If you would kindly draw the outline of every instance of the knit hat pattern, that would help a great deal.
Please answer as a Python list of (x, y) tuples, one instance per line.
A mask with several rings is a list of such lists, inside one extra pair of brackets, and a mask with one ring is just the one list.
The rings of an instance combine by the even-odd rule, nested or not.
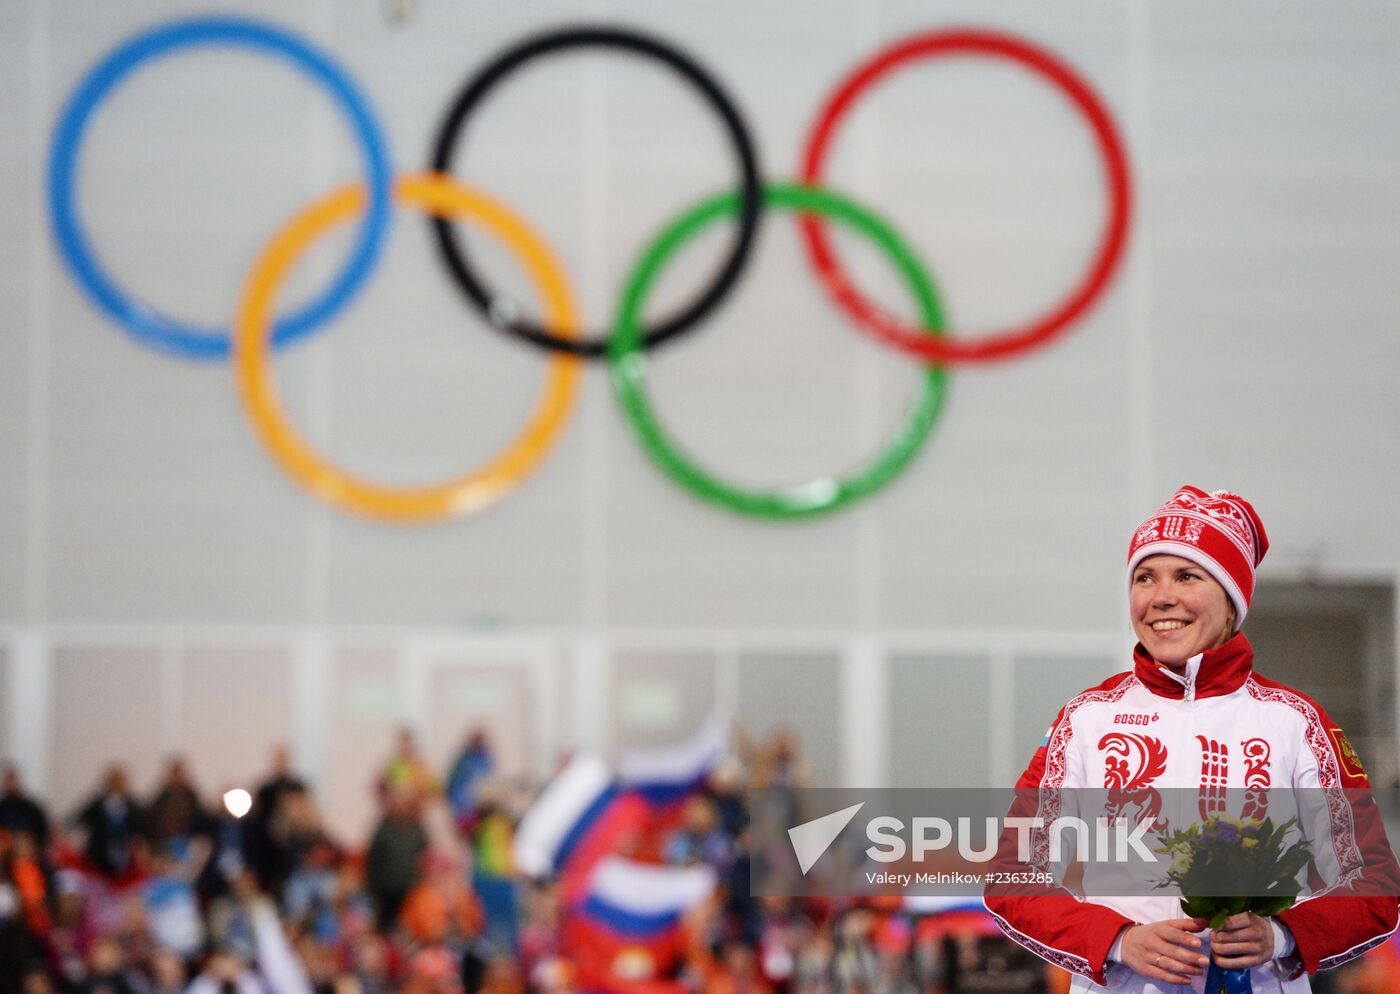
[(1268, 548), (1268, 540), (1259, 516), (1247, 500), (1227, 490), (1205, 491), (1189, 485), (1182, 487), (1156, 512), (1137, 529), (1130, 544), (1128, 560), (1128, 578), (1131, 585), (1133, 572), (1144, 559), (1154, 555), (1175, 555), (1197, 563), (1222, 585), (1235, 608), (1237, 627), (1243, 624), (1254, 592), (1256, 569)]

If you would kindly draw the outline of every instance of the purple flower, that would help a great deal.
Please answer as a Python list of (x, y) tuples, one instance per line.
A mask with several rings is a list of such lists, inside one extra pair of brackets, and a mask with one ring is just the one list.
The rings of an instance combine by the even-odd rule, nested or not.
[(1229, 822), (1221, 822), (1216, 825), (1216, 831), (1217, 839), (1222, 843), (1226, 845), (1234, 845), (1238, 844), (1240, 837), (1238, 828), (1233, 824)]

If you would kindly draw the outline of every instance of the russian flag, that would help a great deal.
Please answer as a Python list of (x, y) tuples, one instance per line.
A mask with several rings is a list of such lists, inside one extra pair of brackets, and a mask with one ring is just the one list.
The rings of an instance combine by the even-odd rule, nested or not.
[(950, 934), (963, 934), (996, 936), (1001, 934), (993, 917), (981, 899), (965, 896), (907, 895), (904, 900), (905, 910), (921, 918), (916, 928), (916, 936), (923, 941), (931, 941)]
[(578, 895), (587, 881), (589, 871), (603, 858), (617, 849), (628, 835), (641, 832), (651, 814), (642, 800), (618, 789), (605, 763), (595, 755), (581, 754), (573, 756), (541, 793), (523, 817), (513, 841), (512, 852), (517, 868), (531, 877), (563, 876), (566, 894)]
[(714, 895), (717, 879), (710, 867), (672, 867), (613, 856), (599, 862), (593, 871), (582, 899), (569, 906), (564, 933), (566, 942), (586, 982), (598, 990), (632, 994), (649, 985), (664, 984), (688, 954), (688, 938), (682, 922), (686, 913)]
[(968, 896), (934, 895), (906, 895), (903, 900), (903, 907), (912, 914), (925, 915), (967, 911), (986, 912), (986, 906), (982, 899)]
[(665, 746), (625, 751), (619, 758), (619, 777), (625, 786), (638, 794), (655, 810), (667, 808), (700, 789), (709, 773), (724, 754), (728, 746), (726, 731), (727, 724), (717, 715), (711, 715), (696, 732), (682, 741)]
[(598, 925), (623, 938), (649, 939), (678, 927), (684, 914), (706, 900), (714, 893), (717, 881), (713, 869), (707, 866), (679, 867), (642, 863), (615, 856), (600, 861), (592, 873), (580, 911)]

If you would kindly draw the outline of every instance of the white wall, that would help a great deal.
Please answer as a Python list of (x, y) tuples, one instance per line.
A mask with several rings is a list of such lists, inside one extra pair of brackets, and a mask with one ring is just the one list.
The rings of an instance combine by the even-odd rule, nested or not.
[[(1274, 542), (1262, 575), (1393, 582), (1400, 565), (1400, 526), (1388, 499), (1400, 483), (1395, 376), (1400, 370), (1400, 10), (1393, 3), (929, 4), (917, 0), (505, 3), (422, 0), (402, 26), (369, 0), (237, 4), (316, 39), (354, 73), (376, 105), (400, 170), (423, 168), (440, 113), (472, 67), (521, 34), (569, 20), (604, 19), (639, 25), (681, 44), (720, 76), (747, 115), (768, 177), (792, 176), (812, 117), (835, 79), (882, 43), (912, 30), (970, 23), (1011, 30), (1062, 55), (1103, 95), (1131, 147), (1137, 201), (1129, 258), (1106, 297), (1061, 343), (1022, 359), (955, 373), (942, 419), (914, 465), (893, 487), (847, 514), (786, 526), (739, 519), (681, 493), (642, 456), (599, 368), (588, 371), (579, 409), (541, 472), (494, 509), (460, 522), (411, 529), (363, 522), (321, 505), (279, 474), (242, 418), (228, 368), (178, 361), (137, 347), (87, 304), (49, 239), (42, 181), (52, 124), (71, 87), (104, 52), (141, 27), (206, 4), (32, 2), (0, 4), (0, 622), (7, 632), (11, 744), (42, 782), (63, 767), (59, 701), (42, 721), (25, 710), (65, 684), (35, 685), (71, 643), (191, 640), (218, 654), (264, 635), (294, 657), (300, 639), (373, 629), (395, 674), (415, 637), (547, 639), (564, 659), (647, 632), (657, 652), (699, 647), (721, 661), (773, 637), (801, 656), (813, 634), (848, 661), (849, 637), (902, 634), (994, 660), (1016, 681), (1015, 652), (1058, 641), (1108, 666), (1124, 641), (1120, 565), (1130, 529), (1181, 482), (1234, 488), (1255, 500)], [(221, 53), (168, 59), (139, 73), (100, 110), (83, 153), (80, 202), (93, 240), (116, 275), (158, 306), (211, 322), (228, 320), (250, 261), (273, 229), (313, 196), (358, 174), (352, 146), (325, 98), (290, 72), (252, 56)], [(960, 60), (906, 71), (866, 99), (841, 139), (829, 181), (895, 221), (935, 273), (957, 332), (971, 334), (1036, 313), (1078, 273), (1105, 207), (1088, 133), (1048, 90), (1006, 66)], [(591, 326), (605, 321), (640, 245), (683, 206), (731, 181), (729, 161), (708, 114), (665, 74), (632, 60), (596, 55), (553, 59), (503, 85), (471, 127), (459, 174), (520, 209), (560, 253)], [(770, 214), (745, 282), (721, 313), (650, 366), (661, 415), (687, 447), (716, 468), (755, 484), (790, 482), (847, 468), (882, 442), (920, 381), (917, 367), (849, 330), (815, 286), (788, 217)], [(541, 357), (487, 330), (446, 283), (420, 217), (401, 214), (373, 282), (343, 319), (276, 361), (293, 420), (330, 454), (359, 471), (419, 482), (480, 463), (516, 429), (541, 381)], [(905, 769), (851, 733), (845, 774)], [(301, 749), (329, 772), (333, 718), (310, 719)], [(658, 293), (658, 310), (684, 293), (711, 258), (698, 251)], [(557, 744), (596, 739), (601, 720), (581, 707)], [(988, 715), (1016, 694), (993, 680)], [(989, 759), (994, 775), (1020, 758)]]

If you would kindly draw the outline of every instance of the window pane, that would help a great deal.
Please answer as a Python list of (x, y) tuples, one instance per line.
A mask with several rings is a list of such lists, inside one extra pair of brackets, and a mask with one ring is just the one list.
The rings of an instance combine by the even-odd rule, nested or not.
[(895, 787), (981, 787), (990, 785), (988, 746), (989, 728), (1003, 728), (1005, 723), (989, 721), (989, 661), (985, 656), (967, 655), (896, 654), (891, 657), (889, 696), (890, 707), (889, 742), (890, 784)]
[(684, 738), (699, 728), (715, 707), (715, 656), (710, 651), (645, 650), (620, 650), (613, 659), (612, 674), (613, 688), (610, 703), (613, 713), (613, 745), (616, 750), (669, 744)]
[(745, 731), (761, 743), (777, 728), (787, 727), (795, 733), (799, 754), (805, 761), (812, 786), (840, 786), (841, 715), (840, 710), (841, 658), (834, 652), (748, 652), (740, 654), (740, 690), (739, 719)]

